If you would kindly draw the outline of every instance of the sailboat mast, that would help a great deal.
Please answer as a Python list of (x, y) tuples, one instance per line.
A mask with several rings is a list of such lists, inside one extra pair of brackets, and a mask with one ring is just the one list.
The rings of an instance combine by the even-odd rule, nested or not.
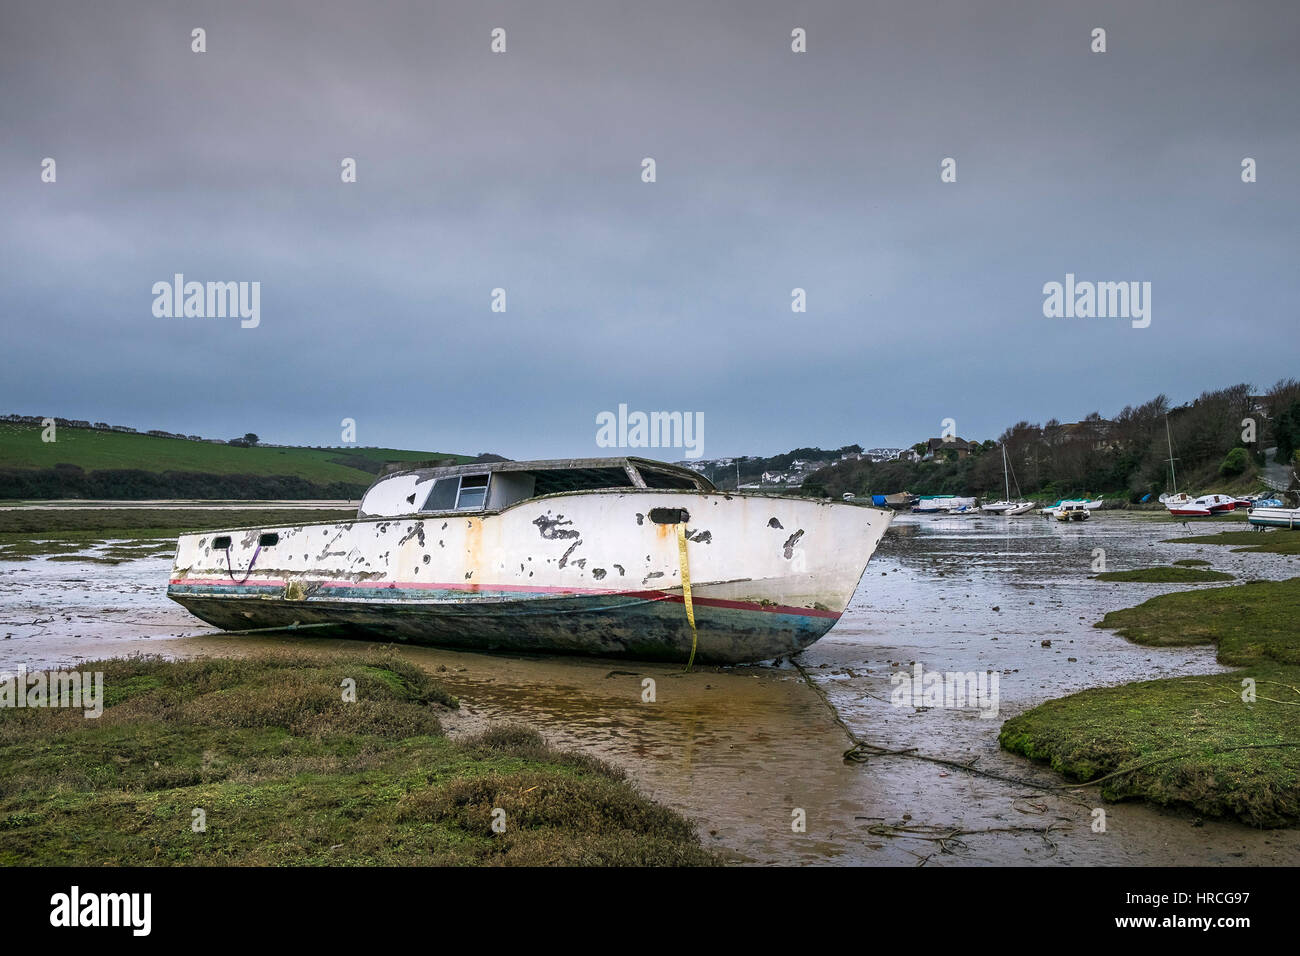
[(1176, 478), (1174, 464), (1175, 460), (1172, 451), (1172, 443), (1168, 420), (1168, 416), (1166, 414), (1166, 423), (1167, 439), (1170, 457), (1169, 459), (1171, 475), (1171, 481), (1173, 489), (1172, 494), (1177, 495)]
[(1002, 455), (1004, 462), (1004, 469), (1005, 501), (1010, 501), (1009, 488), (1009, 478), (1007, 468), (1007, 457), (1005, 443), (1002, 446)]

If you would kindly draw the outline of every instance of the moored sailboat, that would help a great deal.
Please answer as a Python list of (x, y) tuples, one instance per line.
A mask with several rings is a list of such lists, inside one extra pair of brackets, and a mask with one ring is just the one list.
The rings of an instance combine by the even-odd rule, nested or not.
[[(997, 515), (1008, 516), (1023, 514), (1033, 509), (1036, 503), (1024, 501), (1023, 498), (1013, 501), (1010, 497), (1010, 485), (1011, 481), (1005, 443), (1002, 446), (1002, 455), (1004, 467), (1004, 485), (1006, 497), (1002, 500), (982, 505), (980, 510), (986, 513)], [(1018, 481), (1017, 490), (1019, 494)]]

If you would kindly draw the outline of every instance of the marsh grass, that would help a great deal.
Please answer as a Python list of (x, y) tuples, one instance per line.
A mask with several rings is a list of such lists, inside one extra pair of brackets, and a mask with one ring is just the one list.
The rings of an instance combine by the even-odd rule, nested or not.
[[(86, 719), (80, 710), (5, 709), (0, 719), (0, 863), (48, 865), (223, 864), (260, 865), (705, 864), (717, 862), (701, 848), (688, 820), (642, 797), (617, 771), (593, 759), (552, 749), (534, 731), (506, 726), (460, 742), (445, 737), (439, 717), (459, 704), (423, 670), (393, 653), (379, 649), (332, 658), (269, 654), (249, 658), (170, 661), (146, 657), (85, 663), (77, 669), (104, 672), (106, 707), (100, 719)], [(492, 832), (492, 810), (505, 809), (506, 832)], [(195, 808), (206, 812), (206, 832), (194, 833), (191, 826)], [(356, 681), (356, 703), (342, 700), (345, 677)]]
[(1283, 529), (1276, 529), (1268, 531), (1251, 530), (1222, 532), (1217, 534), (1193, 536), (1168, 539), (1164, 543), (1230, 546), (1234, 551), (1248, 553), (1265, 553), (1289, 555), (1300, 555), (1300, 532)]
[[(1269, 828), (1300, 823), (1300, 604), (1300, 578), (1160, 595), (1136, 607), (1108, 613), (1095, 627), (1113, 628), (1133, 643), (1154, 647), (1215, 644), (1218, 662), (1241, 669), (1230, 673), (1157, 680), (1089, 690), (1043, 704), (1004, 723), (999, 740), (1004, 748), (1047, 763), (1071, 780), (1089, 781), (1116, 771), (1150, 764), (1102, 783), (1100, 792), (1108, 800), (1138, 798)], [(1256, 700), (1245, 702), (1243, 679), (1255, 681)]]
[(1228, 581), (1233, 579), (1232, 574), (1195, 567), (1179, 566), (1168, 566), (1105, 572), (1092, 576), (1096, 580), (1115, 582), (1154, 583), (1199, 583)]

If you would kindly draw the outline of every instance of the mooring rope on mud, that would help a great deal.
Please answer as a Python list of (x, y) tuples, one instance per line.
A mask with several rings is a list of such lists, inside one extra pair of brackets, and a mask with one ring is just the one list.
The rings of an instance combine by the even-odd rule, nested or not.
[(867, 741), (856, 735), (843, 719), (825, 692), (798, 661), (791, 660), (791, 664), (799, 671), (805, 681), (820, 697), (836, 722), (854, 745), (843, 753), (845, 763), (864, 763), (872, 756), (896, 756), (907, 757), (949, 767), (966, 772), (1034, 789), (1050, 791), (1072, 790), (1095, 786), (1113, 778), (1152, 766), (1201, 753), (1218, 754), (1244, 750), (1300, 747), (1300, 741), (1285, 741), (1257, 744), (1246, 744), (1203, 751), (1199, 750), (1181, 752), (1139, 763), (1082, 783), (1062, 784), (1043, 784), (977, 768), (971, 763), (965, 763), (915, 752), (917, 748), (890, 749)]
[(184, 636), (191, 638), (234, 636), (286, 631), (290, 632), (309, 629), (322, 628), (338, 628), (339, 624), (332, 622), (302, 624), (295, 622), (291, 624), (259, 628), (236, 630), (222, 630)]

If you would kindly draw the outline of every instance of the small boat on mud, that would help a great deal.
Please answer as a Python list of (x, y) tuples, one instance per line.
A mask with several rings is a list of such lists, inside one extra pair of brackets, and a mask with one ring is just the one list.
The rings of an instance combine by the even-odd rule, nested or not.
[(1237, 506), (1235, 497), (1219, 494), (1204, 495), (1193, 498), (1186, 494), (1162, 496), (1162, 502), (1171, 515), (1181, 517), (1205, 517), (1234, 511)]
[(1166, 414), (1166, 425), (1171, 482), (1172, 492), (1159, 495), (1159, 500), (1166, 508), (1170, 515), (1178, 517), (1205, 517), (1234, 511), (1238, 505), (1236, 497), (1220, 494), (1211, 494), (1193, 497), (1186, 493), (1178, 493), (1174, 462), (1178, 460), (1173, 454), (1172, 439)]
[(1247, 520), (1253, 526), (1262, 528), (1266, 527), (1285, 528), (1291, 530), (1300, 529), (1300, 508), (1272, 507), (1266, 507), (1257, 505), (1250, 510)]
[(1089, 511), (1096, 510), (1102, 506), (1104, 499), (1100, 498), (1095, 500), (1083, 499), (1060, 499), (1055, 504), (1043, 507), (1040, 511), (1045, 517), (1053, 517), (1058, 516), (1061, 510), (1067, 506), (1078, 505)]
[(943, 514), (953, 512), (959, 513), (967, 509), (974, 509), (976, 505), (976, 499), (972, 497), (963, 497), (951, 495), (923, 495), (918, 498), (912, 506), (911, 511), (918, 514)]
[(1089, 520), (1091, 512), (1084, 502), (1066, 502), (1057, 506), (1053, 513), (1056, 520), (1064, 522)]
[(893, 515), (889, 511), (835, 501), (717, 491), (704, 476), (682, 467), (636, 457), (412, 467), (380, 477), (365, 493), (355, 520), (328, 524), (223, 529), (180, 536), (167, 594), (198, 617), (224, 630), (330, 624), (372, 638), (485, 650), (565, 652), (664, 660), (738, 663), (794, 654), (824, 635), (842, 615)]
[(883, 496), (883, 500), (884, 506), (894, 510), (903, 511), (911, 509), (918, 502), (918, 496), (912, 494), (906, 491)]

